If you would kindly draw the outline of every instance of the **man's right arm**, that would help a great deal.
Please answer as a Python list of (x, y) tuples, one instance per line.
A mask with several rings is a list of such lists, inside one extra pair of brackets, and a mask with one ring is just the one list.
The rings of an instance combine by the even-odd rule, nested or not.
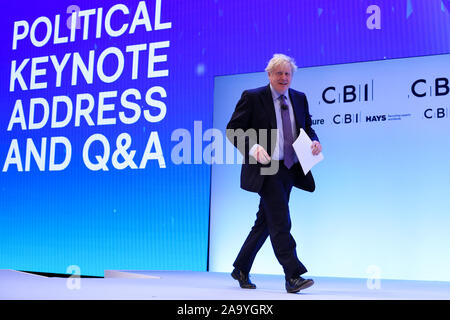
[(253, 109), (254, 104), (251, 100), (250, 94), (246, 91), (244, 91), (227, 126), (227, 137), (232, 144), (238, 149), (245, 158), (246, 163), (250, 163), (249, 155), (251, 156), (259, 162), (265, 164), (269, 163), (270, 157), (262, 146), (257, 144), (257, 133), (255, 128), (252, 128), (251, 123), (254, 107)]

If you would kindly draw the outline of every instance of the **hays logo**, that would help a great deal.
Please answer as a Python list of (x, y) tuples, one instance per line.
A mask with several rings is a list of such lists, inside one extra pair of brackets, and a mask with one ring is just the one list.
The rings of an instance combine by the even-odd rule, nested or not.
[(326, 88), (322, 91), (322, 101), (328, 104), (350, 103), (357, 102), (366, 102), (374, 100), (374, 83), (373, 79), (370, 83), (356, 84), (358, 85), (350, 84), (346, 84), (340, 87), (336, 86), (330, 86)]
[(387, 120), (387, 116), (385, 115), (369, 115), (367, 116), (366, 117), (366, 122), (383, 122)]

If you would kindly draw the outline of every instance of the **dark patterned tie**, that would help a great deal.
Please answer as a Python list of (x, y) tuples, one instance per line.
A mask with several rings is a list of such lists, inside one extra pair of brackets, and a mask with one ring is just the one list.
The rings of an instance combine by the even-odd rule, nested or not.
[(285, 101), (286, 97), (283, 95), (279, 96), (280, 101), (281, 113), (283, 129), (284, 145), (283, 143), (284, 155), (284, 164), (289, 170), (295, 162), (295, 152), (292, 146), (294, 141), (292, 131), (292, 127), (290, 118), (289, 109)]

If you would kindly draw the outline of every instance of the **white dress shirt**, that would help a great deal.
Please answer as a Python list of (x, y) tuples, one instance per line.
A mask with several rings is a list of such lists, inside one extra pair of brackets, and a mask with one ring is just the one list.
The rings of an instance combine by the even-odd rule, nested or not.
[[(276, 160), (284, 160), (284, 143), (283, 126), (281, 112), (280, 94), (274, 90), (272, 86), (270, 85), (275, 111), (277, 128), (277, 132), (278, 138), (276, 142), (274, 150), (271, 156), (271, 159)], [(288, 107), (289, 111), (290, 118), (293, 137), (294, 141), (298, 138), (297, 133), (294, 113), (293, 110), (288, 91), (283, 94), (287, 97), (285, 101)], [(249, 154), (255, 158), (255, 151), (258, 144), (256, 144), (250, 149)], [(269, 153), (270, 150), (265, 150)]]

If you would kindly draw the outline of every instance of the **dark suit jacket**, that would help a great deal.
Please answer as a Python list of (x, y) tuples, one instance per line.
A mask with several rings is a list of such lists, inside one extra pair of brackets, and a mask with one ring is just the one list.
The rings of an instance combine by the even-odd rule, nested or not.
[[(241, 188), (248, 191), (255, 192), (259, 192), (264, 181), (265, 175), (261, 175), (261, 168), (266, 166), (259, 164), (248, 154), (253, 145), (257, 143), (263, 146), (271, 157), (275, 147), (275, 137), (269, 133), (271, 129), (277, 129), (275, 109), (271, 92), (269, 85), (258, 88), (244, 91), (227, 126), (227, 138), (237, 147), (244, 157), (241, 172)], [(302, 127), (312, 140), (319, 140), (315, 132), (311, 126), (312, 123), (307, 100), (304, 93), (289, 88), (289, 96), (292, 103), (298, 135)], [(303, 190), (311, 192), (315, 191), (315, 183), (311, 171), (305, 176), (302, 170), (296, 170), (294, 181), (294, 186)], [(268, 132), (267, 138), (263, 136), (262, 132)]]

